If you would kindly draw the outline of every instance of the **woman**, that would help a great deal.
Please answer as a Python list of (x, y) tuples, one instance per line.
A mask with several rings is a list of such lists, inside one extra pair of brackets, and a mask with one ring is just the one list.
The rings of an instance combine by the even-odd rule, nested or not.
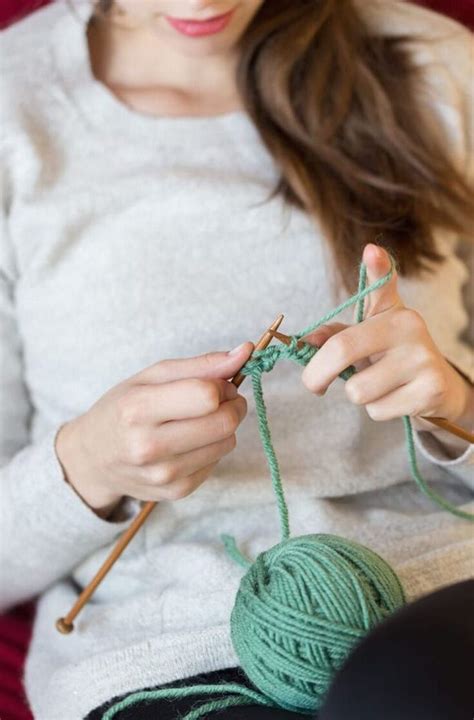
[[(386, 274), (391, 250), (400, 272), (368, 301), (363, 322), (353, 327), (350, 315), (306, 338), (322, 348), (299, 376), (286, 365), (265, 379), (266, 397), (286, 488), (294, 535), (327, 531), (360, 541), (379, 552), (398, 572), (409, 600), (428, 594), (440, 617), (456, 614), (467, 638), (468, 616), (459, 610), (473, 566), (471, 525), (440, 510), (414, 488), (407, 469), (401, 415), (415, 418), (421, 471), (440, 494), (468, 511), (473, 450), (420, 418), (439, 415), (470, 429), (474, 418), (470, 350), (461, 337), (468, 321), (461, 296), (468, 272), (455, 253), (456, 238), (465, 235), (471, 222), (468, 72), (471, 37), (456, 24), (403, 3), (270, 0), (119, 0), (115, 3), (57, 2), (4, 33), (1, 40), (4, 203), (1, 273), (2, 608), (41, 594), (24, 682), (35, 717), (45, 720), (101, 717), (113, 698), (146, 687), (242, 678), (228, 632), (229, 615), (241, 575), (226, 556), (218, 535), (232, 531), (251, 558), (278, 540), (278, 520), (252, 408), (228, 381), (250, 357), (253, 341), (283, 311), (285, 332), (295, 332), (328, 310), (339, 296), (355, 290), (357, 263), (365, 261), (370, 282)], [(71, 636), (58, 636), (53, 622), (70, 607), (145, 499), (159, 502), (147, 523), (84, 610)], [(174, 717), (194, 700), (135, 708), (131, 717)], [(231, 709), (222, 717), (296, 717), (300, 714), (256, 708)], [(385, 656), (374, 638), (375, 660), (364, 677), (367, 695)], [(376, 701), (344, 711), (346, 719), (378, 712)], [(418, 719), (435, 696), (425, 694), (408, 707)], [(361, 370), (348, 383), (337, 382), (337, 374), (352, 362)], [(398, 680), (405, 688), (414, 670), (397, 663)], [(433, 591), (452, 584), (446, 605)], [(461, 693), (448, 697), (453, 719)], [(341, 715), (325, 706), (320, 712), (331, 720)], [(391, 692), (386, 705), (396, 709), (397, 693)], [(467, 665), (460, 649), (455, 667)]]

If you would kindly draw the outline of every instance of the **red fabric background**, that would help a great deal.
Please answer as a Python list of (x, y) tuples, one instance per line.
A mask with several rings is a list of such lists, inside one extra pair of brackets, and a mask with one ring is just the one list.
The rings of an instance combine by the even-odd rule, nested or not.
[[(0, 618), (0, 720), (33, 720), (25, 705), (23, 691), (20, 679), (25, 655), (31, 632), (31, 624), (35, 606), (31, 603), (20, 607)], [(474, 0), (420, 0), (420, 3), (451, 16), (463, 22), (470, 28), (474, 28)], [(0, 0), (0, 28), (5, 27), (9, 24), (19, 19), (29, 12), (47, 4), (48, 0)]]
[[(451, 16), (463, 22), (471, 28), (474, 28), (474, 0), (419, 0), (419, 3), (431, 7), (436, 10)], [(47, 3), (50, 0), (0, 0), (0, 27), (4, 27), (15, 19), (18, 19), (28, 12)]]
[(16, 608), (6, 615), (0, 617), (0, 720), (32, 720), (32, 716), (27, 708), (21, 681), (21, 674), (27, 649), (31, 634), (31, 628), (34, 612), (34, 602)]

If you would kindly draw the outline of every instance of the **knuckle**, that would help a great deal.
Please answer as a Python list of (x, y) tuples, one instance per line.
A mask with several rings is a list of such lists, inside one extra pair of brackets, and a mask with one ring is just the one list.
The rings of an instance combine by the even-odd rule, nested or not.
[(412, 331), (421, 331), (425, 329), (425, 322), (423, 316), (417, 310), (410, 308), (402, 308), (394, 315), (398, 316), (398, 321), (399, 325)]
[(171, 484), (175, 482), (178, 479), (179, 475), (177, 468), (174, 464), (170, 462), (162, 463), (156, 468), (154, 474), (154, 484), (159, 486)]
[(129, 463), (136, 466), (140, 466), (148, 464), (154, 459), (155, 451), (155, 447), (151, 438), (144, 437), (143, 435), (136, 435), (128, 438), (126, 449), (126, 458)]
[(154, 376), (156, 381), (161, 381), (169, 376), (172, 366), (175, 361), (171, 359), (162, 359), (153, 364)]
[(194, 490), (194, 483), (188, 479), (180, 483), (176, 483), (172, 484), (169, 488), (164, 488), (160, 494), (163, 499), (170, 501), (176, 501), (184, 498), (191, 494)]
[(214, 382), (207, 380), (197, 378), (193, 378), (189, 382), (191, 392), (200, 398), (205, 413), (210, 413), (215, 411), (218, 409), (220, 402), (220, 395), (218, 386)]
[(437, 360), (432, 350), (422, 343), (415, 343), (411, 349), (411, 359), (415, 367), (419, 370), (423, 370), (430, 372)]
[(303, 372), (301, 377), (303, 384), (309, 392), (315, 393), (318, 389), (315, 379), (311, 370), (308, 370), (309, 364)]
[(227, 439), (227, 452), (230, 452), (236, 447), (237, 443), (237, 437), (235, 433), (228, 438)]
[(428, 349), (423, 345), (418, 343), (418, 344), (412, 346), (411, 351), (411, 357), (413, 362), (415, 363), (416, 367), (423, 367), (430, 364), (432, 356)]
[(130, 388), (125, 394), (118, 398), (117, 403), (118, 417), (119, 421), (122, 425), (131, 426), (138, 424), (140, 419), (141, 409), (139, 399), (139, 394), (136, 388)]
[(221, 416), (219, 420), (220, 428), (220, 433), (222, 437), (227, 437), (233, 434), (237, 428), (240, 422), (239, 414), (236, 408), (229, 405), (224, 409), (222, 411)]
[(366, 405), (366, 410), (370, 418), (375, 421), (381, 421), (385, 419), (381, 410), (377, 405), (378, 404), (370, 404), (370, 403)]
[(448, 388), (447, 382), (445, 377), (442, 372), (437, 370), (433, 370), (426, 373), (426, 377), (427, 387), (429, 388), (431, 397), (437, 400), (441, 399), (447, 394)]
[(364, 404), (366, 394), (360, 382), (356, 382), (354, 378), (350, 378), (345, 384), (345, 391), (348, 398), (352, 403), (359, 405)]
[(209, 367), (214, 367), (215, 365), (215, 354), (211, 352), (206, 352), (208, 353), (205, 353), (201, 356), (204, 363), (205, 364), (211, 366)]
[(234, 450), (237, 444), (237, 437), (235, 433), (222, 440), (219, 444), (217, 449), (219, 457), (220, 458), (228, 454)]
[(244, 419), (247, 414), (248, 408), (248, 404), (246, 398), (243, 396), (239, 396), (236, 401), (238, 404), (239, 409), (240, 413), (240, 417), (239, 418), (241, 422)]
[(340, 362), (349, 361), (354, 354), (355, 348), (355, 343), (350, 335), (344, 333), (340, 333), (328, 339), (326, 345)]

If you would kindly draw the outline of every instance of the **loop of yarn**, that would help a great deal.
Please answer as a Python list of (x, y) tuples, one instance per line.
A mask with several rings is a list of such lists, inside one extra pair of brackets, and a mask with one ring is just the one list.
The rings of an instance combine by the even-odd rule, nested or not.
[(240, 371), (241, 375), (252, 376), (266, 372), (270, 372), (274, 367), (277, 361), (284, 358), (290, 359), (302, 365), (306, 365), (316, 353), (319, 348), (315, 346), (305, 343), (302, 348), (297, 348), (298, 336), (291, 336), (291, 341), (288, 346), (283, 344), (277, 345), (269, 345), (266, 349), (254, 351), (251, 357)]
[(260, 554), (242, 579), (231, 616), (232, 643), (246, 674), (265, 697), (272, 699), (278, 707), (301, 713), (314, 711), (320, 706), (334, 674), (344, 661), (355, 643), (359, 642), (369, 630), (404, 603), (403, 589), (397, 577), (382, 558), (367, 548), (335, 536), (320, 534), (291, 538)]
[[(358, 292), (312, 325), (293, 335), (289, 345), (274, 345), (253, 353), (240, 373), (251, 377), (260, 434), (269, 469), (280, 520), (281, 538), (278, 544), (262, 553), (252, 562), (241, 553), (233, 536), (221, 535), (228, 556), (245, 569), (231, 615), (231, 639), (242, 668), (255, 689), (231, 683), (152, 690), (133, 693), (108, 709), (102, 720), (110, 720), (121, 710), (142, 701), (214, 694), (218, 696), (186, 714), (183, 720), (197, 720), (226, 707), (254, 704), (291, 710), (303, 714), (313, 714), (321, 705), (335, 671), (339, 668), (353, 647), (376, 625), (405, 602), (403, 588), (395, 572), (381, 557), (368, 548), (341, 537), (319, 534), (290, 538), (289, 516), (278, 463), (272, 442), (262, 390), (262, 373), (271, 371), (279, 360), (285, 358), (305, 366), (320, 348), (306, 343), (298, 349), (297, 341), (357, 302), (357, 322), (363, 321), (365, 297), (391, 279), (396, 266), (391, 257), (391, 269), (385, 276), (366, 287), (367, 271), (364, 264), (360, 265)], [(453, 506), (428, 487), (418, 470), (410, 417), (403, 416), (411, 473), (420, 490), (439, 506), (464, 519), (474, 520), (474, 516)], [(357, 371), (352, 365), (339, 374), (345, 381)]]

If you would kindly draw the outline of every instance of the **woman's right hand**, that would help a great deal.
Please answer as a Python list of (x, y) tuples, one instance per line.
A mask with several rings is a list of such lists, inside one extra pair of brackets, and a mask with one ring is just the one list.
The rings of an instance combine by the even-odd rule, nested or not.
[(125, 495), (147, 501), (177, 500), (190, 494), (208, 477), (220, 459), (233, 450), (236, 444), (236, 429), (247, 413), (246, 400), (229, 381), (245, 363), (253, 350), (253, 343), (245, 342), (234, 354), (215, 352), (184, 359), (168, 359), (156, 363), (110, 389), (86, 412), (61, 427), (56, 437), (56, 453), (67, 480), (88, 505), (105, 518)]

